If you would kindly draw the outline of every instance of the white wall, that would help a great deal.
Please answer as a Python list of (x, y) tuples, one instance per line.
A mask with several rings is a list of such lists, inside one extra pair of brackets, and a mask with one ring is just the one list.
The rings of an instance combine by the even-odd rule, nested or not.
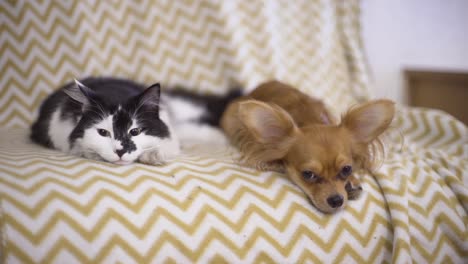
[(402, 72), (402, 68), (433, 68), (445, 70), (468, 71), (468, 0), (362, 0), (362, 21), (364, 43), (373, 75), (376, 97), (385, 97), (393, 99), (400, 103), (406, 103), (407, 99)]

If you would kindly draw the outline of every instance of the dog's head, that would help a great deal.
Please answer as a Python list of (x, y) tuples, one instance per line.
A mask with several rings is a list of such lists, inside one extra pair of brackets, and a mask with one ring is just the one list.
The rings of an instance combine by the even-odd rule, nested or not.
[(389, 126), (394, 116), (394, 102), (387, 100), (376, 100), (352, 108), (343, 116), (340, 124), (336, 125), (312, 124), (299, 128), (289, 114), (278, 106), (254, 100), (243, 101), (239, 109), (240, 119), (255, 138), (257, 142), (265, 147), (265, 155), (281, 159), (284, 163), (288, 177), (304, 191), (314, 205), (320, 210), (327, 213), (332, 213), (344, 207), (348, 199), (346, 185), (353, 173), (362, 169), (372, 169), (375, 151), (383, 150), (378, 146), (382, 146), (378, 138)]

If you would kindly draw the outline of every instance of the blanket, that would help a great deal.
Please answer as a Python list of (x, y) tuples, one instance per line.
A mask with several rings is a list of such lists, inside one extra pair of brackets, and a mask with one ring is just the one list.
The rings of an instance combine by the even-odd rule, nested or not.
[(359, 16), (359, 1), (320, 0), (308, 1), (90, 1), (21, 1), (0, 1), (0, 165), (0, 260), (5, 263), (263, 263), (468, 263), (468, 133), (466, 126), (447, 114), (436, 110), (398, 107), (398, 113), (385, 140), (386, 158), (377, 171), (361, 175), (365, 192), (358, 200), (349, 202), (346, 208), (333, 215), (322, 214), (313, 207), (303, 193), (283, 175), (246, 168), (237, 162), (238, 153), (228, 145), (192, 142), (175, 161), (161, 167), (136, 164), (121, 166), (76, 157), (32, 144), (28, 138), (30, 125), (42, 100), (63, 82), (89, 75), (113, 75), (150, 83), (159, 81), (168, 86), (185, 85), (201, 93), (220, 94), (237, 85), (251, 89), (264, 80), (277, 78), (323, 100), (338, 114), (354, 104), (372, 98), (372, 91), (360, 35)]

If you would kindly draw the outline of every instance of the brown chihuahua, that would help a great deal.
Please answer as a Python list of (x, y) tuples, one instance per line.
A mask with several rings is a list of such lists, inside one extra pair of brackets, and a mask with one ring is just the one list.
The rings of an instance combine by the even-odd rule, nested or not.
[(357, 199), (362, 191), (360, 181), (353, 173), (360, 170), (372, 170), (375, 165), (377, 156), (383, 153), (383, 145), (378, 137), (387, 129), (392, 121), (395, 110), (394, 103), (389, 100), (375, 100), (351, 108), (342, 118), (341, 123), (337, 123), (321, 101), (313, 98), (292, 87), (277, 81), (270, 81), (259, 86), (253, 92), (234, 101), (228, 106), (221, 120), (221, 126), (231, 142), (240, 150), (243, 163), (261, 170), (272, 170), (286, 173), (289, 178), (302, 189), (316, 207), (323, 212), (332, 213), (344, 207), (348, 199)]

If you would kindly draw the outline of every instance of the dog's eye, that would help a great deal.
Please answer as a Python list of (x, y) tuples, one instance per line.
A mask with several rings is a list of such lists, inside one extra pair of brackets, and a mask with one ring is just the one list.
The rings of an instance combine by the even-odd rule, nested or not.
[(97, 129), (98, 134), (104, 137), (110, 137), (110, 132), (104, 129)]
[(302, 175), (303, 179), (310, 182), (310, 181), (314, 181), (318, 178), (316, 174), (315, 175), (312, 171), (308, 170), (304, 170), (306, 171), (302, 171)]
[(346, 178), (350, 175), (352, 174), (352, 167), (353, 166), (347, 165), (343, 167), (340, 173), (340, 175), (342, 178)]
[(129, 132), (131, 136), (136, 136), (140, 134), (141, 132), (141, 128), (134, 128), (129, 131)]

